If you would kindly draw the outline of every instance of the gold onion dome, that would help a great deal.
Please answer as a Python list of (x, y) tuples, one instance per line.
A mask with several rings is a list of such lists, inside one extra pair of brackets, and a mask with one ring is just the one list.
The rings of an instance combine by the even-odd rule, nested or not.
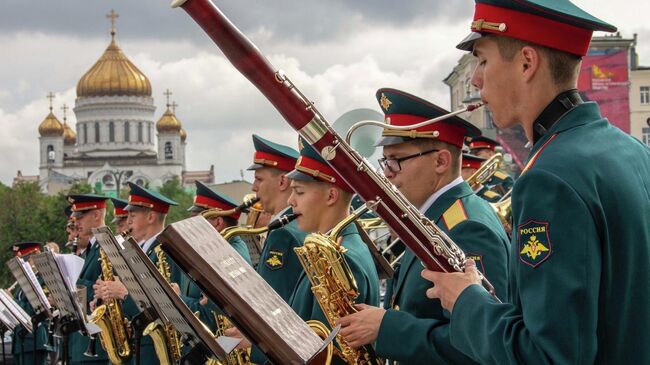
[(74, 145), (76, 142), (76, 134), (65, 121), (63, 125), (64, 133), (63, 131), (64, 143), (66, 145)]
[(185, 141), (187, 137), (187, 133), (182, 127), (180, 131), (180, 136), (181, 142), (185, 142)]
[(156, 128), (158, 132), (175, 132), (180, 133), (181, 129), (182, 131), (181, 123), (176, 117), (174, 113), (170, 109), (168, 104), (167, 110), (162, 116), (156, 124)]
[(98, 61), (92, 67), (80, 80), (77, 85), (77, 97), (83, 97), (114, 96), (151, 96), (151, 84), (147, 77), (127, 58), (114, 39), (114, 32), (112, 32), (113, 38), (110, 44)]
[(50, 107), (50, 112), (43, 121), (39, 124), (38, 130), (40, 135), (46, 137), (57, 137), (63, 135), (64, 129), (63, 125), (56, 117), (53, 113)]

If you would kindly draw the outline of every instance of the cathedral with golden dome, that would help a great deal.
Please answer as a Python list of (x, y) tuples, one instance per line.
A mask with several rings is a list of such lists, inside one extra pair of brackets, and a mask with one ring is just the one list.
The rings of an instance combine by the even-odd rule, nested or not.
[[(175, 103), (170, 103), (171, 92), (166, 90), (167, 108), (157, 122), (154, 121), (155, 108), (151, 84), (146, 75), (128, 59), (116, 41), (115, 20), (116, 14), (112, 12), (108, 16), (112, 22), (110, 43), (99, 59), (80, 79), (76, 88), (77, 96), (73, 110), (76, 117), (76, 133), (67, 123), (67, 106), (63, 106), (63, 123), (52, 112), (52, 96), (50, 92), (50, 111), (39, 126), (40, 154), (39, 183), (44, 191), (54, 193), (77, 181), (85, 181), (101, 191), (109, 194), (118, 190), (116, 184), (125, 185), (128, 181), (156, 188), (168, 180), (178, 177), (182, 180), (186, 172), (185, 155), (187, 134), (175, 114)], [(214, 177), (212, 168), (202, 181), (210, 183)], [(191, 172), (192, 176), (197, 176), (196, 172)]]

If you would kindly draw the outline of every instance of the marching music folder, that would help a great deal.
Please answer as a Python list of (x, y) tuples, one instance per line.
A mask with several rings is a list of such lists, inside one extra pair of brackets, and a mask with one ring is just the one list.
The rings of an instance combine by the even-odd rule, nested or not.
[(35, 274), (32, 269), (31, 265), (20, 257), (15, 257), (7, 261), (7, 265), (15, 278), (33, 309), (36, 316), (43, 316), (50, 317), (52, 316), (50, 304)]
[(20, 324), (13, 316), (4, 305), (2, 301), (0, 301), (0, 322), (7, 328), (12, 331), (14, 331), (15, 327)]
[(9, 294), (6, 290), (0, 290), (0, 301), (6, 310), (2, 313), (6, 316), (13, 317), (14, 327), (19, 324), (24, 328), (30, 333), (32, 333), (33, 329), (31, 321), (31, 318), (15, 301)]
[(58, 256), (69, 256), (56, 254), (48, 251), (33, 256), (33, 261), (45, 283), (48, 288), (63, 321), (77, 324), (82, 334), (87, 335), (91, 335), (101, 331), (99, 327), (94, 324), (86, 322), (86, 316), (76, 296), (76, 286), (71, 280), (76, 280), (73, 272), (71, 277), (67, 273), (76, 270), (66, 268), (66, 262), (74, 260), (63, 257), (59, 258)]
[[(175, 292), (137, 243), (131, 238), (125, 240), (120, 236), (115, 237), (108, 227), (93, 230), (103, 250), (106, 246), (105, 252), (111, 261), (118, 275), (128, 289), (134, 289), (133, 293), (129, 292), (142, 311), (149, 307), (155, 310), (160, 321), (164, 324), (171, 323), (177, 331), (181, 333), (185, 342), (192, 348), (202, 345), (219, 359), (223, 360), (239, 341), (233, 342), (228, 339), (220, 338), (215, 339)], [(115, 256), (116, 252), (120, 256), (121, 260)]]
[(223, 310), (242, 333), (254, 343), (276, 364), (305, 364), (320, 352), (327, 342), (318, 337), (311, 329), (267, 283), (201, 215), (170, 224), (158, 237), (164, 249), (197, 284), (203, 292)]

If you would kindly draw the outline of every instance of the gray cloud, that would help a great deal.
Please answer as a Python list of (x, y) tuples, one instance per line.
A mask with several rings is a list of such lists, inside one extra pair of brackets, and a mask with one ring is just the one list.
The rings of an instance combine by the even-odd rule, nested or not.
[[(272, 1), (254, 0), (214, 1), (243, 31), (248, 32), (264, 27), (278, 37), (287, 37), (310, 42), (343, 36), (361, 25), (402, 25), (418, 22), (446, 22), (460, 14), (471, 12), (472, 0), (441, 1), (421, 0), (398, 2), (385, 0), (369, 1), (330, 0), (326, 1), (311, 0), (298, 2), (294, 0), (276, 0)], [(178, 9), (170, 9), (169, 0), (113, 0), (109, 1), (75, 0), (44, 1), (39, 0), (3, 0), (0, 13), (0, 32), (39, 32), (72, 35), (78, 37), (103, 37), (110, 27), (104, 15), (112, 8), (121, 14), (118, 23), (121, 32), (144, 38), (189, 39), (200, 42), (205, 41), (205, 37), (196, 27), (192, 20)]]

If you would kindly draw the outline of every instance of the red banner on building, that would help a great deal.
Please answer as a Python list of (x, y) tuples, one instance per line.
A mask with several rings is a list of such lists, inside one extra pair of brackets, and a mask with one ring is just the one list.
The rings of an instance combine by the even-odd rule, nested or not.
[(588, 55), (583, 58), (578, 84), (579, 90), (585, 100), (595, 101), (599, 104), (601, 112), (611, 123), (626, 133), (630, 133), (630, 123), (628, 61), (627, 51), (619, 49), (590, 51)]

